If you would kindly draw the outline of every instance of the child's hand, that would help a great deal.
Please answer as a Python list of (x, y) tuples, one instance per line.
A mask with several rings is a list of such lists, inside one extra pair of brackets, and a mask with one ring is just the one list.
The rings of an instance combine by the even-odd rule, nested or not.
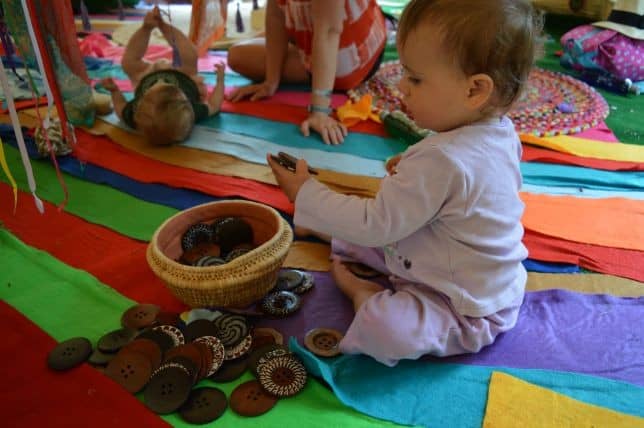
[(320, 134), (325, 144), (337, 145), (342, 143), (344, 139), (348, 134), (347, 127), (326, 114), (314, 112), (310, 114), (308, 118), (301, 124), (301, 131), (304, 136), (309, 136), (311, 128)]
[(278, 84), (271, 84), (267, 82), (261, 82), (263, 83), (249, 85), (235, 89), (228, 97), (228, 100), (232, 102), (236, 102), (248, 97), (250, 101), (255, 101), (272, 96), (276, 92)]
[(309, 172), (307, 163), (304, 159), (300, 159), (297, 161), (295, 174), (282, 166), (271, 158), (270, 154), (267, 155), (267, 160), (279, 185), (289, 200), (289, 201), (294, 202), (301, 187), (311, 176)]
[(217, 74), (217, 85), (221, 85), (224, 83), (225, 73), (225, 68), (226, 68), (225, 64), (221, 63), (217, 63), (214, 65), (216, 76)]
[(101, 86), (110, 92), (118, 91), (119, 89), (114, 80), (110, 77), (101, 80), (100, 82)]
[(397, 168), (396, 168), (400, 160), (402, 155), (398, 154), (390, 158), (386, 163), (386, 170), (389, 175), (393, 175), (397, 173)]

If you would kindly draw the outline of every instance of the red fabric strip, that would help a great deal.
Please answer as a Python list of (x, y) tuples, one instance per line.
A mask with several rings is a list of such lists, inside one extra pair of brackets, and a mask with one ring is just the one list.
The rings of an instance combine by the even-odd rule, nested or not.
[(599, 159), (578, 156), (547, 149), (526, 144), (523, 144), (522, 160), (527, 161), (562, 164), (579, 166), (603, 170), (624, 171), (644, 171), (644, 163), (619, 161)]
[(549, 236), (526, 229), (523, 240), (529, 252), (529, 257), (540, 261), (572, 263), (593, 271), (624, 277), (644, 282), (644, 252), (634, 250), (615, 248), (569, 241)]
[(161, 183), (172, 187), (192, 189), (211, 195), (219, 197), (239, 196), (251, 200), (267, 204), (281, 211), (293, 215), (293, 205), (279, 188), (275, 186), (247, 179), (214, 174), (168, 164), (149, 158), (129, 150), (113, 142), (107, 136), (96, 136), (79, 129), (76, 131), (78, 144), (75, 146), (74, 155), (84, 162), (88, 162), (144, 183)]
[(150, 411), (138, 400), (113, 381), (88, 365), (84, 364), (65, 372), (56, 372), (47, 368), (46, 361), (48, 353), (56, 346), (56, 342), (28, 319), (0, 299), (0, 330), (2, 337), (0, 348), (3, 358), (0, 367), (0, 374), (4, 387), (0, 389), (0, 398), (3, 419), (8, 426), (17, 427), (35, 427), (45, 425), (49, 427), (134, 427), (169, 427), (167, 423)]
[[(88, 272), (126, 297), (141, 303), (154, 303), (169, 311), (178, 312), (185, 310), (186, 306), (175, 297), (163, 283), (149, 268), (145, 255), (147, 244), (129, 238), (104, 227), (87, 222), (80, 218), (65, 212), (59, 212), (53, 204), (43, 201), (46, 210), (42, 215), (37, 211), (30, 194), (20, 191), (18, 195), (18, 207), (14, 216), (11, 204), (0, 204), (0, 217), (5, 227), (28, 245), (44, 250), (68, 265)], [(8, 200), (12, 193), (10, 185), (0, 182), (0, 200)]]

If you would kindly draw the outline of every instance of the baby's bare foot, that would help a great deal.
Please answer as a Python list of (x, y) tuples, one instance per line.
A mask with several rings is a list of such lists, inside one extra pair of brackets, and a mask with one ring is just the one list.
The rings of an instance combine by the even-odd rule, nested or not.
[(351, 272), (347, 266), (342, 263), (340, 259), (335, 258), (332, 263), (331, 272), (338, 288), (353, 302), (356, 313), (361, 305), (369, 298), (375, 294), (385, 289), (384, 287), (375, 282), (359, 278)]

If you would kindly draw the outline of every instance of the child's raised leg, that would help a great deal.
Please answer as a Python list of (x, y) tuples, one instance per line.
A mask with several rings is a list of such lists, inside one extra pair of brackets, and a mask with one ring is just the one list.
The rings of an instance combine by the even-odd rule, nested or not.
[(142, 25), (131, 37), (126, 46), (121, 64), (125, 73), (126, 73), (132, 82), (132, 86), (136, 87), (143, 76), (151, 70), (152, 65), (143, 59), (148, 47), (152, 30), (157, 27), (160, 20), (159, 8), (155, 8), (146, 14)]
[(178, 52), (181, 64), (177, 69), (190, 76), (195, 76), (198, 72), (197, 64), (198, 60), (198, 53), (195, 46), (184, 33), (169, 23), (163, 21), (159, 24), (159, 28), (167, 42)]

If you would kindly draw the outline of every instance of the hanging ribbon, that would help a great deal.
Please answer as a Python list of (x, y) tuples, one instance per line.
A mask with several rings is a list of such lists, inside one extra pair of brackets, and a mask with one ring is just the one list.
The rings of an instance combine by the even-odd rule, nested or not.
[(16, 66), (13, 58), (15, 51), (12, 40), (9, 34), (8, 28), (5, 21), (4, 9), (2, 4), (0, 2), (0, 41), (6, 57), (7, 64), (14, 74), (19, 80), (24, 82), (24, 78), (17, 73)]
[(122, 1), (123, 0), (118, 0), (118, 16), (120, 21), (125, 20), (125, 16), (124, 7)]
[(17, 208), (17, 199), (18, 195), (16, 182), (13, 177), (10, 170), (5, 157), (3, 143), (2, 139), (0, 137), (0, 164), (11, 185), (13, 191), (14, 197), (14, 215)]
[(91, 32), (91, 25), (89, 16), (89, 12), (83, 0), (81, 0), (80, 4), (81, 18), (84, 32)]
[[(0, 82), (3, 88), (9, 111), (11, 120), (18, 145), (22, 161), (27, 177), (29, 188), (34, 198), (35, 205), (40, 213), (44, 213), (44, 206), (42, 202), (36, 194), (36, 185), (25, 142), (17, 112), (14, 102), (12, 93), (2, 61), (0, 61)], [(14, 189), (14, 198), (15, 204), (17, 204), (17, 188), (14, 181), (11, 176), (10, 180)], [(4, 153), (2, 150), (3, 170), (8, 171), (8, 166), (5, 170)], [(15, 210), (16, 205), (13, 205)]]

